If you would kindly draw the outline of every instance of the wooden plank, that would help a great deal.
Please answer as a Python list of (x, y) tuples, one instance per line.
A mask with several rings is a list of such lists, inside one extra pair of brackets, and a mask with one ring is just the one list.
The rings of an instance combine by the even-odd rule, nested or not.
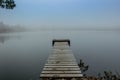
[(75, 59), (75, 57), (73, 56), (52, 56), (52, 55), (48, 58), (54, 58), (55, 59), (59, 58), (68, 59)]
[(77, 66), (44, 66), (44, 68), (80, 68)]
[(69, 57), (64, 58), (66, 57), (49, 57), (48, 60), (50, 59), (55, 60), (75, 60), (76, 62), (76, 59), (72, 57), (73, 58)]
[(50, 54), (53, 55), (62, 55), (60, 56), (65, 55), (72, 55), (73, 57), (73, 54), (66, 54), (60, 53), (62, 54), (58, 53), (60, 54), (55, 53), (57, 54)]
[(67, 50), (69, 51), (64, 51), (67, 49), (61, 50), (62, 49), (58, 50), (53, 50), (53, 54), (54, 52), (58, 53), (62, 52), (67, 53), (72, 53), (72, 51)]
[(80, 71), (42, 71), (42, 74), (48, 73), (49, 74), (59, 73), (60, 74), (65, 74), (69, 73), (76, 74), (78, 73), (79, 74), (82, 72)]
[(55, 62), (51, 61), (53, 62), (47, 62), (45, 63), (52, 64), (78, 64), (75, 62)]
[(62, 58), (69, 57), (74, 58), (74, 55), (70, 54), (66, 53), (68, 54), (64, 53), (66, 54), (62, 53), (58, 53), (60, 54), (54, 53), (56, 54), (51, 54), (50, 57), (64, 57)]
[(51, 53), (50, 57), (72, 57), (70, 58), (75, 57), (71, 54), (63, 54), (65, 55), (61, 54), (56, 54), (52, 55)]
[[(73, 53), (68, 53), (62, 52), (59, 52), (55, 53), (50, 54), (53, 55), (51, 54), (57, 55), (61, 55), (59, 54), (64, 55), (73, 55)], [(64, 53), (66, 54), (63, 54)]]
[(47, 59), (50, 60), (62, 60), (60, 59), (65, 60), (75, 60), (76, 62), (76, 59), (74, 58), (64, 58), (58, 57), (60, 58), (56, 57), (58, 58), (54, 57), (51, 57)]
[[(60, 58), (56, 59), (52, 58), (49, 58), (47, 61), (75, 61), (76, 63), (76, 59), (70, 59)], [(63, 60), (61, 60), (61, 59), (62, 59)]]
[(74, 58), (74, 56), (72, 55), (50, 55), (50, 57), (51, 57), (58, 58), (56, 57), (61, 58)]
[(63, 60), (57, 59), (49, 59), (46, 61), (75, 61), (76, 63), (76, 60), (74, 59), (70, 59), (72, 60), (68, 59), (61, 59)]
[(80, 74), (42, 74), (39, 76), (44, 77), (57, 77), (61, 78), (59, 77), (64, 78), (62, 77), (66, 78), (64, 77), (68, 78), (71, 77), (69, 78), (74, 77), (72, 78), (82, 77), (84, 75)]
[(58, 70), (63, 71), (61, 70), (66, 71), (64, 70), (71, 71), (77, 71), (75, 70), (80, 71), (80, 68), (43, 68), (43, 70), (49, 70), (47, 71), (52, 70), (56, 71), (55, 70), (57, 71)]
[(49, 59), (46, 61), (75, 61), (76, 63), (76, 60), (74, 59), (68, 59), (62, 58), (64, 59), (61, 58), (59, 59)]
[(75, 62), (48, 62), (46, 63), (53, 64), (78, 64)]
[(63, 56), (65, 57), (59, 57), (61, 56), (57, 57), (53, 56), (52, 58), (52, 56), (47, 59), (70, 59), (70, 60), (74, 59), (77, 60), (73, 57), (70, 56), (68, 57)]
[[(73, 54), (62, 54), (62, 51), (61, 54), (53, 54), (56, 55), (72, 55), (73, 57)], [(51, 55), (53, 55), (52, 53)]]
[(72, 51), (69, 46), (69, 49), (59, 50), (61, 49), (56, 49), (52, 48), (52, 51)]
[(47, 62), (45, 63), (54, 64), (78, 64), (75, 62)]
[(61, 52), (63, 51), (59, 52), (55, 51), (50, 55), (57, 54), (71, 54), (72, 55), (74, 53), (70, 52), (63, 52), (65, 51)]
[(62, 52), (54, 52), (50, 55), (61, 55), (59, 54), (64, 55), (64, 54), (67, 55), (73, 55), (72, 51), (71, 53), (69, 52), (70, 53)]
[(74, 55), (72, 54), (64, 53), (66, 54), (62, 53), (54, 53), (49, 56), (52, 57), (50, 56), (55, 57), (53, 56), (57, 57), (74, 57)]
[(52, 54), (48, 57), (51, 58), (70, 58), (68, 59), (74, 58), (75, 59), (74, 55), (64, 55), (60, 54), (62, 55), (58, 54), (60, 55), (54, 54), (52, 56)]
[(72, 60), (76, 61), (76, 59), (74, 58), (68, 58), (67, 56), (67, 58), (55, 57), (50, 57), (46, 60)]
[(66, 48), (70, 48), (70, 46), (66, 45), (60, 45), (62, 46), (55, 45), (57, 46), (53, 46), (53, 48), (57, 48), (61, 47)]
[(68, 59), (73, 60), (71, 59), (77, 60), (73, 57), (59, 57), (61, 56), (57, 57), (51, 56), (52, 57), (48, 57), (48, 59)]
[(72, 54), (66, 54), (60, 53), (62, 54), (50, 54), (53, 56), (60, 56), (58, 55), (63, 56), (75, 56)]
[(68, 45), (68, 42), (55, 42), (54, 46), (59, 46), (64, 45)]
[(78, 66), (78, 64), (45, 64), (45, 66)]
[(58, 50), (64, 49), (62, 50), (69, 49), (70, 51), (70, 47), (60, 46), (54, 46), (53, 49), (60, 49)]
[(72, 52), (71, 49), (63, 49), (65, 50), (58, 49), (54, 49), (51, 51), (56, 52)]
[(74, 58), (75, 59), (74, 55), (68, 54), (62, 55), (64, 54), (59, 55), (61, 54), (52, 54), (48, 57), (51, 58), (70, 58), (68, 59)]

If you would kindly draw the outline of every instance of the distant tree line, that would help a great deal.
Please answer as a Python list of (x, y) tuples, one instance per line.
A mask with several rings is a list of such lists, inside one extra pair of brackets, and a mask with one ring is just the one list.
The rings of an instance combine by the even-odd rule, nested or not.
[(13, 0), (0, 0), (0, 6), (1, 8), (10, 9), (14, 9), (12, 8), (16, 7), (15, 1)]
[(10, 25), (5, 24), (2, 22), (0, 22), (0, 33), (4, 33), (13, 32), (21, 32), (26, 31), (26, 29), (19, 25), (10, 26)]

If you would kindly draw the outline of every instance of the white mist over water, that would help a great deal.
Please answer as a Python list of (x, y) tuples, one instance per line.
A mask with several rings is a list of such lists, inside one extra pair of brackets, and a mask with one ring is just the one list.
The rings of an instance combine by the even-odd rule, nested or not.
[(32, 79), (36, 80), (39, 79), (39, 75), (50, 53), (52, 53), (52, 40), (55, 39), (70, 39), (71, 41), (71, 48), (78, 62), (79, 62), (79, 59), (84, 59), (82, 60), (86, 62), (85, 63), (90, 65), (90, 67), (87, 73), (89, 74), (87, 75), (96, 75), (100, 72), (102, 72), (105, 70), (110, 70), (114, 72), (115, 70), (119, 72), (120, 72), (120, 63), (119, 65), (120, 57), (120, 34), (119, 32), (109, 31), (72, 31), (68, 30), (70, 31), (46, 31), (30, 32), (12, 33), (0, 34), (0, 65), (1, 63), (0, 70), (0, 79), (3, 80), (28, 80)]

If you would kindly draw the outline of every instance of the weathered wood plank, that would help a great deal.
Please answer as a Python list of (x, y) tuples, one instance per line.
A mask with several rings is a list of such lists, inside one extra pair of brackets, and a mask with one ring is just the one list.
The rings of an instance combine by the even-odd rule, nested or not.
[(78, 66), (78, 64), (45, 64), (45, 66)]
[(57, 61), (76, 61), (76, 59), (74, 58), (70, 58), (66, 57), (68, 58), (56, 57), (51, 57), (46, 60), (49, 61), (51, 60), (52, 62), (52, 60)]
[(60, 45), (64, 46), (62, 45), (68, 45), (68, 42), (55, 42), (54, 46), (62, 46)]
[(52, 56), (53, 57), (74, 57), (74, 55), (70, 54), (51, 54), (50, 57)]
[(58, 58), (56, 57), (61, 58), (66, 58), (64, 57), (69, 58), (75, 58), (74, 55), (70, 54), (52, 54), (48, 57), (50, 58), (53, 57)]
[(57, 49), (61, 50), (61, 49), (63, 50), (67, 49), (71, 49), (70, 48), (69, 46), (54, 46), (53, 49)]
[(52, 51), (55, 52), (53, 51), (60, 52), (62, 51), (63, 52), (72, 52), (72, 50), (70, 49), (63, 49), (65, 50), (55, 49), (53, 47)]
[(74, 54), (71, 52), (56, 52), (58, 51), (54, 52), (50, 55), (59, 54)]
[(68, 60), (70, 59), (66, 60), (59, 60), (51, 59), (53, 60), (49, 59), (46, 61), (56, 61), (67, 62), (76, 62), (76, 60)]
[(72, 55), (50, 55), (50, 59), (51, 57), (54, 58), (74, 58), (74, 56)]
[(56, 46), (57, 47), (53, 47), (53, 49), (57, 49), (62, 50), (60, 49), (65, 50), (70, 50), (70, 48), (68, 47)]
[(51, 70), (55, 70), (53, 71), (57, 70), (66, 71), (64, 70), (71, 71), (77, 71), (75, 70), (80, 71), (80, 68), (43, 68), (43, 70), (49, 70), (47, 71)]
[(52, 62), (52, 61), (56, 61), (57, 63), (57, 61), (64, 62), (76, 62), (76, 60), (68, 60), (70, 59), (62, 60), (54, 60), (56, 59), (52, 60), (48, 59), (47, 61)]
[(84, 75), (80, 74), (42, 74), (39, 76), (44, 77), (68, 77), (66, 78), (70, 77), (71, 78), (72, 77), (77, 78), (78, 77), (82, 77)]
[(49, 61), (46, 63), (54, 63), (59, 64), (63, 63), (64, 64), (71, 63), (72, 64), (77, 62), (73, 61)]
[(58, 56), (60, 57), (55, 57), (53, 56), (52, 58), (52, 56), (47, 59), (66, 59), (73, 60), (71, 59), (77, 60), (73, 57), (62, 57)]
[(62, 53), (54, 53), (50, 55), (62, 55), (60, 56), (65, 55), (72, 55), (73, 57), (73, 54), (68, 53), (70, 54), (67, 53), (65, 54), (61, 52)]
[(44, 66), (44, 68), (80, 68), (77, 66)]
[(75, 57), (73, 56), (56, 56), (52, 55), (47, 59), (52, 58), (56, 58), (54, 59), (58, 58), (67, 59), (75, 59)]
[(64, 74), (67, 73), (65, 74), (70, 73), (75, 74), (79, 73), (80, 75), (81, 71), (43, 71), (42, 74), (48, 73), (49, 74), (59, 73), (60, 74)]
[(65, 57), (67, 58), (63, 57), (56, 57), (52, 56), (54, 57), (50, 57), (47, 59), (68, 59), (66, 60), (70, 59), (71, 60), (73, 59), (77, 60), (73, 57)]
[(50, 57), (52, 58), (48, 58), (48, 60), (62, 60), (60, 59), (65, 60), (75, 60), (76, 62), (76, 59), (74, 58), (66, 58), (56, 57), (58, 58), (54, 57)]
[(53, 64), (78, 64), (75, 62), (48, 62), (46, 63)]

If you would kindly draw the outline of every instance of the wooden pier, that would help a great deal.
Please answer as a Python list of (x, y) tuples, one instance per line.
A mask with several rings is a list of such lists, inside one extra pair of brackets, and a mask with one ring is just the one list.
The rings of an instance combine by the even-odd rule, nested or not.
[(53, 53), (51, 53), (45, 65), (44, 66), (43, 70), (40, 75), (40, 79), (41, 78), (44, 80), (70, 80), (74, 79), (78, 78), (77, 79), (82, 77), (83, 75), (82, 76), (81, 72), (80, 68), (79, 68), (75, 58), (73, 54), (71, 49), (70, 48), (70, 40), (53, 40), (52, 44), (53, 46)]

